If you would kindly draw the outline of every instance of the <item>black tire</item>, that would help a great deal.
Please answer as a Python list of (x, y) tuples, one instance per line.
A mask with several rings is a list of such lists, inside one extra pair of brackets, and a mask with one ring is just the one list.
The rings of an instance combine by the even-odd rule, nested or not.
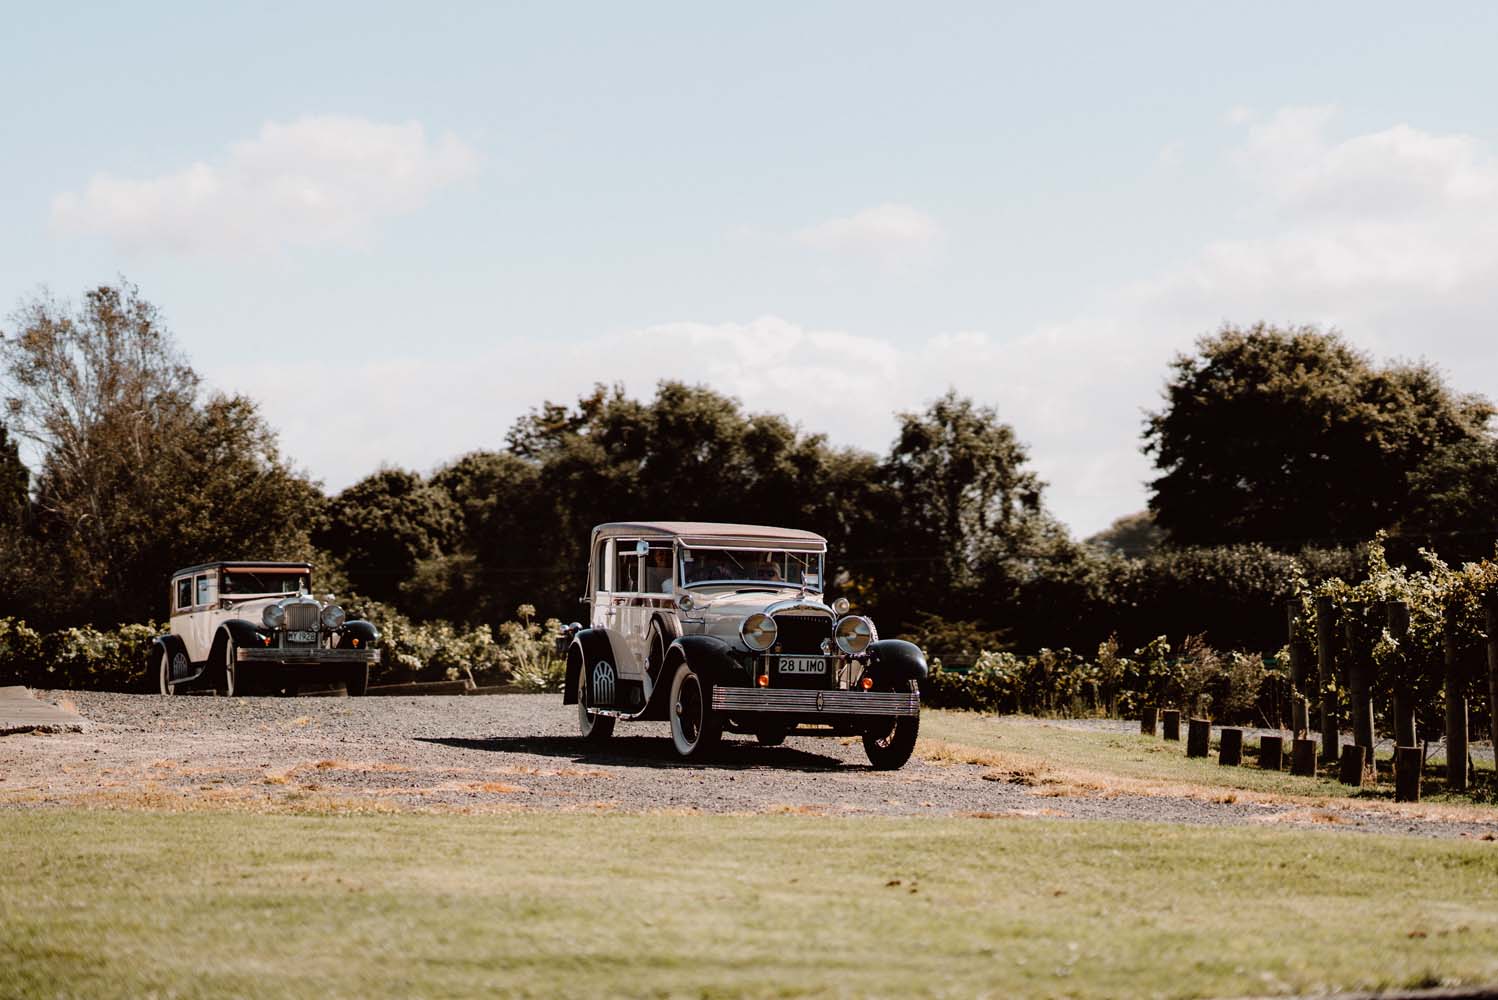
[(589, 671), (584, 663), (577, 672), (578, 682), (577, 701), (579, 717), (579, 727), (582, 738), (588, 742), (603, 742), (611, 737), (615, 727), (616, 719), (611, 716), (599, 715), (589, 710), (590, 694)]
[(369, 675), (369, 667), (367, 663), (352, 665), (347, 669), (344, 680), (347, 696), (352, 697), (361, 697), (366, 695), (368, 687)]
[(762, 729), (756, 733), (756, 738), (761, 745), (768, 747), (774, 747), (783, 744), (787, 736), (787, 730), (783, 728)]
[(871, 764), (877, 770), (895, 770), (904, 766), (911, 757), (917, 741), (919, 728), (919, 716), (901, 716), (888, 720), (888, 725), (866, 733), (863, 738), (864, 747)]
[(673, 744), (679, 756), (688, 760), (702, 760), (712, 755), (721, 740), (723, 719), (710, 708), (710, 687), (700, 675), (695, 672), (685, 660), (680, 660), (673, 674), (667, 708), (671, 726)]
[(245, 694), (241, 668), (237, 661), (236, 655), (237, 647), (231, 637), (226, 637), (224, 646), (222, 662), (219, 668), (218, 691), (228, 698)]
[(170, 664), (173, 658), (169, 656), (165, 646), (158, 647), (155, 655), (156, 659), (156, 671), (158, 675), (159, 693), (163, 696), (173, 696), (178, 694), (179, 685), (170, 681)]

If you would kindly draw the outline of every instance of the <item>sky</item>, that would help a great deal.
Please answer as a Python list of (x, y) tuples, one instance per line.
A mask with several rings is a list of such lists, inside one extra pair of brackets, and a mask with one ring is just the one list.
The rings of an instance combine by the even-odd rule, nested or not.
[(647, 398), (661, 378), (703, 383), (844, 445), (885, 452), (902, 412), (917, 411), (951, 388), (993, 408), (1027, 446), (1050, 509), (1082, 537), (1146, 505), (1153, 468), (1140, 448), (1145, 413), (1158, 407), (1171, 359), (1226, 323), (1310, 324), (1337, 329), (1377, 359), (1426, 359), (1457, 388), (1498, 397), (1498, 7), (1482, 4), (699, 3), (414, 5), (377, 3), (60, 5), (0, 0), (0, 316), (44, 289), (67, 299), (124, 275), (155, 305), (210, 388), (253, 395), (293, 462), (335, 492), (386, 463), (427, 473), (473, 449), (501, 447), (513, 421), (545, 401), (571, 402), (602, 381)]

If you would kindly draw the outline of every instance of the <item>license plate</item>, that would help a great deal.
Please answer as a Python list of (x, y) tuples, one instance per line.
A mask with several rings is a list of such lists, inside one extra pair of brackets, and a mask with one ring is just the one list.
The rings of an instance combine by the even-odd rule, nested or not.
[(293, 642), (311, 643), (316, 641), (317, 633), (313, 631), (289, 631), (287, 634), (288, 641)]
[(818, 657), (789, 657), (781, 656), (778, 661), (778, 671), (782, 674), (821, 674), (825, 672), (825, 661)]

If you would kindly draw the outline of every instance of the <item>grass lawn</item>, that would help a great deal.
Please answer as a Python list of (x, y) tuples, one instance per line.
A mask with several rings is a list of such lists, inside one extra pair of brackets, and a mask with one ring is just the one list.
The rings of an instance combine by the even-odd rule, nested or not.
[[(1025, 716), (989, 716), (969, 712), (925, 711), (921, 721), (922, 746), (916, 752), (929, 760), (987, 764), (1008, 773), (1061, 783), (1113, 786), (1126, 791), (1179, 791), (1171, 786), (1186, 785), (1297, 797), (1393, 800), (1393, 783), (1387, 759), (1380, 759), (1380, 785), (1364, 789), (1339, 784), (1332, 769), (1315, 778), (1291, 776), (1287, 771), (1265, 771), (1258, 767), (1257, 741), (1245, 738), (1244, 763), (1234, 768), (1220, 765), (1216, 756), (1215, 730), (1212, 757), (1187, 758), (1184, 744), (1134, 733), (1075, 728), (1061, 723)], [(1494, 774), (1489, 765), (1480, 766), (1470, 795), (1447, 795), (1442, 769), (1434, 757), (1423, 772), (1424, 799), (1435, 803), (1473, 807), (1473, 813), (1494, 817)]]
[(397, 997), (473, 995), (538, 996), (1201, 996), (1498, 980), (1498, 843), (1378, 837), (1292, 829), (1222, 829), (1031, 820), (569, 815), (437, 816), (326, 816), (39, 811), (0, 812), (0, 996), (118, 996)]

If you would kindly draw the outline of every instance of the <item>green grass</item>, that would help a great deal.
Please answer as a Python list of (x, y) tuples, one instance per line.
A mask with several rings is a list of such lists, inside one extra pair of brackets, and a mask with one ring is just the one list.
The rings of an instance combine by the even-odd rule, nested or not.
[[(1281, 795), (1327, 798), (1393, 799), (1393, 785), (1388, 759), (1380, 758), (1380, 785), (1363, 790), (1337, 782), (1334, 768), (1323, 769), (1320, 777), (1300, 777), (1259, 768), (1257, 740), (1245, 738), (1243, 765), (1227, 768), (1218, 763), (1215, 737), (1210, 758), (1186, 758), (1185, 743), (1152, 738), (1138, 733), (1075, 728), (1057, 722), (1023, 716), (988, 716), (968, 712), (926, 711), (921, 720), (922, 735), (937, 755), (963, 759), (959, 748), (978, 752), (971, 756), (995, 755), (997, 759), (1040, 763), (1060, 777), (1081, 772), (1152, 782), (1170, 782)], [(1440, 762), (1434, 758), (1427, 765), (1423, 778), (1424, 798), (1445, 804), (1490, 805), (1495, 799), (1492, 768), (1479, 768), (1471, 794), (1447, 794)]]
[(542, 996), (1056, 995), (1089, 997), (1234, 995), (1423, 983), (1498, 981), (1498, 845), (1279, 829), (1224, 829), (1030, 820), (655, 816), (311, 816), (38, 811), (0, 812), (0, 996), (119, 996), (396, 997), (471, 995)]

